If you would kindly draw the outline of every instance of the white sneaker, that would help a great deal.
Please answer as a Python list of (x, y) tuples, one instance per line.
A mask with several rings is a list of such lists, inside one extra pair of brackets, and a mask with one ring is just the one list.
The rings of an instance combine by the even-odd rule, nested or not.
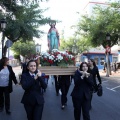
[(66, 106), (62, 105), (61, 109), (64, 109), (65, 107)]
[(61, 89), (60, 91), (59, 89), (59, 94), (62, 95)]

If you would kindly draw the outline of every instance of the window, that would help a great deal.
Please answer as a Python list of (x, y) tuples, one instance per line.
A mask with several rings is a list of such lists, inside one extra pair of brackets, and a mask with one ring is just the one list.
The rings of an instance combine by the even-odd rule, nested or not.
[(102, 57), (100, 59), (100, 65), (104, 65), (105, 59), (106, 58)]

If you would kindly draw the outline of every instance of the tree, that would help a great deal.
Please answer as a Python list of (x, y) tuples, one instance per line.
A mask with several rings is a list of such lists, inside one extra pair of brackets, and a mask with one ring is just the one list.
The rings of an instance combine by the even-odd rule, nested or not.
[(36, 51), (35, 50), (36, 47), (34, 42), (32, 41), (28, 41), (24, 42), (22, 41), (18, 41), (14, 43), (11, 49), (12, 51), (13, 49), (14, 54), (17, 56), (23, 55), (21, 56), (26, 57), (27, 56), (28, 57), (32, 57), (30, 56), (35, 55)]
[[(117, 43), (119, 39), (118, 39), (120, 36), (120, 2), (116, 2), (118, 3), (113, 3), (109, 4), (109, 6), (104, 8), (99, 6), (97, 6), (94, 8), (92, 16), (85, 15), (81, 17), (81, 18), (77, 25), (77, 32), (78, 30), (80, 35), (81, 35), (90, 42), (93, 47), (97, 47), (98, 46), (103, 45), (104, 48), (109, 44), (110, 48), (111, 47)], [(106, 35), (108, 32), (111, 36), (111, 42), (107, 43), (109, 42), (106, 41)]]
[(87, 40), (82, 37), (79, 38), (73, 37), (69, 38), (68, 40), (62, 39), (61, 40), (60, 50), (67, 50), (72, 51), (73, 45), (76, 47), (77, 53), (81, 53), (87, 50), (89, 50), (90, 46), (89, 42), (87, 42)]
[[(42, 15), (45, 10), (40, 9), (40, 6), (37, 4), (33, 4), (30, 2), (26, 7), (25, 3), (23, 4), (21, 4), (15, 0), (12, 0), (12, 3), (11, 0), (0, 0), (0, 6), (4, 9), (6, 9), (6, 13), (4, 15), (2, 11), (0, 14), (0, 18), (3, 18), (5, 15), (8, 25), (7, 23), (7, 27), (4, 33), (4, 35), (14, 43), (15, 42), (21, 39), (24, 41), (29, 40), (33, 40), (33, 37), (37, 37), (38, 38), (42, 35), (43, 31), (40, 31), (38, 28), (42, 25), (46, 25), (44, 24), (49, 23), (50, 18), (46, 18)], [(4, 52), (5, 54), (7, 49), (7, 48), (5, 45)], [(10, 4), (8, 3), (11, 2)]]
[[(120, 36), (120, 1), (117, 1), (119, 2), (109, 4), (108, 7), (104, 7), (97, 6), (94, 8), (92, 16), (85, 15), (81, 17), (81, 19), (78, 24), (77, 26), (77, 30), (81, 32), (78, 33), (80, 34), (90, 42), (93, 47), (96, 47), (102, 45), (105, 49), (107, 45), (110, 47), (111, 47), (116, 44), (117, 44)], [(107, 59), (107, 64), (108, 68), (110, 68), (110, 61), (108, 55), (109, 54), (108, 52), (106, 57)], [(111, 36), (111, 40), (108, 42), (106, 39), (106, 35), (108, 32)], [(107, 71), (108, 75), (110, 72), (110, 69), (109, 69), (109, 73)]]

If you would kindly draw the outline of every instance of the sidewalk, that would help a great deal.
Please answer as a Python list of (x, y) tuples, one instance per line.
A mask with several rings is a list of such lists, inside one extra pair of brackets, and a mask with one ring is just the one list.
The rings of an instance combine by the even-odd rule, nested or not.
[(21, 66), (15, 66), (17, 67), (12, 67), (14, 72), (15, 72), (16, 76), (17, 75), (22, 72)]
[[(116, 71), (116, 73), (112, 71), (111, 73), (113, 74), (108, 76), (111, 77), (120, 77), (120, 70), (118, 71)], [(100, 71), (99, 72), (101, 76), (102, 77), (106, 77), (106, 72), (105, 72), (102, 70)]]
[(22, 73), (22, 71), (21, 66), (15, 66), (17, 67), (12, 67), (15, 74), (18, 81), (19, 83), (19, 76), (18, 75)]

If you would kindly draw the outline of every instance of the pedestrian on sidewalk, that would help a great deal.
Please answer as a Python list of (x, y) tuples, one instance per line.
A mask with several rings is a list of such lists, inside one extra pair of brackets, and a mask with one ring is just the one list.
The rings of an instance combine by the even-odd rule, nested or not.
[[(93, 89), (91, 89), (91, 100), (92, 102), (93, 93), (96, 92), (97, 92), (98, 87), (96, 77), (97, 77), (99, 84), (102, 84), (101, 78), (99, 72), (98, 67), (96, 65), (95, 61), (93, 59), (89, 59), (88, 62), (90, 68), (90, 72), (93, 76), (93, 83), (94, 81)], [(92, 105), (90, 105), (90, 109), (92, 109)]]
[(106, 72), (107, 66), (107, 64), (104, 60), (104, 69), (103, 67), (104, 72)]
[(80, 66), (80, 69), (77, 69), (74, 76), (74, 83), (75, 85), (71, 94), (72, 98), (72, 100), (74, 108), (74, 116), (75, 120), (80, 120), (81, 116), (81, 110), (83, 115), (83, 120), (90, 120), (90, 113), (89, 115), (90, 108), (89, 110), (90, 105), (90, 101), (91, 95), (90, 90), (93, 84), (93, 78), (91, 74), (89, 72), (89, 67), (87, 63), (86, 62), (82, 62)]
[(12, 68), (9, 64), (9, 59), (7, 57), (3, 57), (0, 61), (0, 112), (2, 112), (4, 108), (5, 105), (6, 114), (11, 114), (10, 107), (10, 94), (13, 90), (12, 85), (12, 79), (15, 84), (18, 84), (17, 79), (16, 81), (15, 73), (14, 73)]
[(43, 96), (42, 89), (44, 89), (48, 86), (47, 85), (42, 77), (42, 75), (41, 71), (37, 70), (37, 64), (34, 60), (30, 60), (27, 65), (27, 68), (28, 72), (22, 74), (21, 79), (21, 83), (22, 87), (25, 91), (21, 101), (24, 105), (24, 107), (26, 111), (28, 120), (41, 120), (42, 118), (42, 114), (44, 106), (44, 100)]
[(113, 65), (114, 67), (114, 71), (116, 74), (117, 69), (117, 65), (116, 60)]

